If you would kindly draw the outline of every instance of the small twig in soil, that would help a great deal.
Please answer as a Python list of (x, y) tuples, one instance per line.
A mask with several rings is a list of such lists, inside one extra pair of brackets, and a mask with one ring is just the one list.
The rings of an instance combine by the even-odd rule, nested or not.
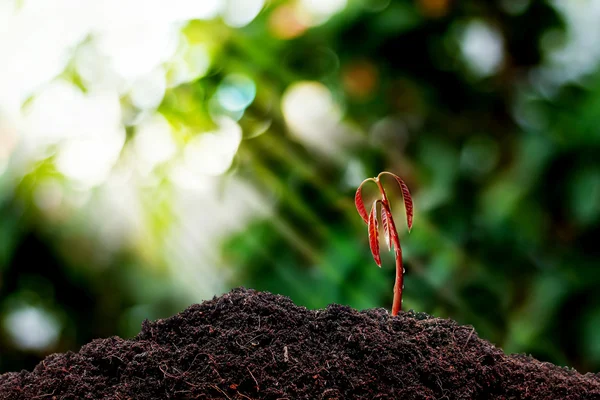
[(239, 392), (240, 391), (235, 392), (238, 393), (236, 394), (244, 398), (251, 400), (253, 400), (252, 398)]
[(256, 379), (249, 368), (247, 367), (248, 372), (249, 372), (253, 379), (256, 385), (256, 390), (259, 391), (259, 385)]
[(473, 327), (467, 339), (467, 340), (463, 346), (462, 350), (464, 350), (466, 347), (471, 337), (474, 332), (474, 327)]
[(46, 397), (53, 396), (55, 392), (54, 390), (52, 393), (40, 395), (38, 396), (32, 397), (32, 399), (38, 399)]
[(212, 387), (224, 395), (227, 399), (231, 400), (231, 398), (222, 390), (217, 386), (215, 385), (211, 385), (211, 387)]

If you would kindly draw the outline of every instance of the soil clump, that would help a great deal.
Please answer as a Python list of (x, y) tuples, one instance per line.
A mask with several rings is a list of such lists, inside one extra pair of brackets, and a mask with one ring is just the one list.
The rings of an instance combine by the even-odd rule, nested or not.
[(487, 341), (480, 339), (472, 327), (459, 325), (453, 321), (435, 318), (422, 313), (404, 312), (393, 318), (385, 309), (373, 309), (359, 312), (346, 306), (333, 305), (321, 310), (310, 310), (296, 305), (287, 297), (240, 288), (200, 304), (194, 305), (172, 317), (152, 322), (144, 321), (140, 334), (128, 340), (117, 337), (94, 340), (77, 351), (50, 355), (33, 370), (0, 375), (0, 399), (115, 399), (281, 399), (543, 399), (600, 399), (600, 374), (582, 374), (522, 355), (506, 355)]

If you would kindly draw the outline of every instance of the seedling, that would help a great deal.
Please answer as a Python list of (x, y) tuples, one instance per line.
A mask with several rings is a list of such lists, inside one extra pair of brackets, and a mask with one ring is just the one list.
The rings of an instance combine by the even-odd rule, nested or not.
[[(378, 203), (380, 206), (380, 216), (385, 239), (389, 251), (393, 247), (395, 252), (396, 272), (392, 310), (392, 315), (396, 316), (401, 309), (402, 303), (402, 293), (404, 286), (403, 281), (404, 269), (402, 259), (402, 252), (399, 238), (386, 192), (381, 183), (381, 177), (384, 175), (390, 175), (395, 179), (401, 190), (404, 202), (407, 221), (408, 231), (411, 231), (413, 219), (413, 202), (408, 188), (402, 179), (392, 173), (383, 171), (377, 177), (365, 179), (359, 186), (356, 192), (355, 199), (355, 203), (357, 210), (361, 217), (368, 226), (368, 233), (370, 248), (371, 252), (376, 263), (381, 269), (381, 262), (379, 244), (379, 236), (377, 210)], [(369, 181), (376, 182), (382, 198), (373, 201), (371, 209), (369, 213), (367, 213), (362, 197), (362, 186)]]

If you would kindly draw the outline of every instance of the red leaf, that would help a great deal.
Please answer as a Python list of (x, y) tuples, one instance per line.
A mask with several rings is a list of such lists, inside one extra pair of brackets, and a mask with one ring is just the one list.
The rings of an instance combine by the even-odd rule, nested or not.
[(388, 221), (389, 217), (390, 219), (392, 214), (388, 215), (388, 209), (386, 205), (386, 203), (382, 202), (381, 211), (381, 219), (384, 233), (385, 241), (387, 245), (389, 250), (391, 249), (390, 224)]
[(368, 218), (368, 232), (370, 248), (374, 259), (377, 265), (381, 268), (381, 263), (379, 245), (378, 231), (377, 208), (377, 204), (381, 200), (375, 200)]
[(392, 174), (396, 180), (400, 187), (402, 192), (405, 208), (408, 228), (409, 232), (412, 228), (413, 220), (413, 203), (411, 195), (409, 190), (407, 186), (402, 179), (397, 176)]
[(359, 214), (363, 220), (364, 222), (368, 224), (368, 218), (364, 203), (362, 199), (362, 183), (358, 188), (355, 195), (355, 205)]

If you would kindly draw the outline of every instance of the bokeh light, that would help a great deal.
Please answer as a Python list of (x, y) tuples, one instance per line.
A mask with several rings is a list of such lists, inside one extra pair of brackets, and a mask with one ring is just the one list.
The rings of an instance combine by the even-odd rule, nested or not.
[(20, 348), (24, 350), (30, 350), (43, 351), (53, 346), (58, 339), (60, 332), (60, 323), (56, 318), (46, 311), (36, 307), (29, 306), (25, 306), (13, 310), (4, 318), (3, 325), (11, 340)]
[(290, 87), (284, 95), (282, 101), (282, 110), (288, 125), (297, 137), (301, 140), (316, 147), (327, 147), (326, 143), (329, 139), (327, 136), (327, 132), (334, 128), (341, 118), (340, 106), (336, 104), (329, 89), (325, 86), (317, 82), (300, 82)]
[(503, 40), (499, 32), (488, 25), (481, 21), (471, 21), (466, 25), (462, 34), (461, 43), (461, 49), (467, 63), (472, 72), (481, 77), (489, 76), (497, 72), (502, 65), (503, 57)]
[(231, 27), (239, 28), (248, 24), (256, 17), (263, 7), (264, 3), (264, 0), (226, 0), (223, 15), (224, 21)]
[(229, 119), (223, 118), (218, 123), (218, 130), (201, 134), (196, 137), (186, 144), (184, 151), (184, 162), (186, 167), (195, 174), (214, 176), (220, 175), (226, 172), (230, 166), (236, 153), (242, 137), (242, 133), (240, 127), (233, 121)]

